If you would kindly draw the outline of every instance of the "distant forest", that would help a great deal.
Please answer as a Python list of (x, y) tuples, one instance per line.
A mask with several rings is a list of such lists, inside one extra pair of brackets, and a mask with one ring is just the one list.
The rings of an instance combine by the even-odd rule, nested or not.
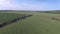
[(35, 11), (23, 10), (0, 10), (0, 12), (36, 12), (47, 13), (59, 14), (60, 14), (60, 10), (56, 10), (46, 11)]

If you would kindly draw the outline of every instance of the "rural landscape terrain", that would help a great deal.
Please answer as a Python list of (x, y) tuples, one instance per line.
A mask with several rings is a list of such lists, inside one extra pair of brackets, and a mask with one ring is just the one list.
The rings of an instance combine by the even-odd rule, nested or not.
[(10, 10), (0, 10), (0, 34), (60, 34), (60, 10), (56, 10), (48, 11), (24, 11)]

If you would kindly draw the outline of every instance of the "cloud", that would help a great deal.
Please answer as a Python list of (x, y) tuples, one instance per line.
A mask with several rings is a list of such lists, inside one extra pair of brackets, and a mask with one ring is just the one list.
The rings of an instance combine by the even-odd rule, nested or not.
[[(53, 10), (57, 8), (56, 5), (59, 7), (58, 5), (60, 4), (57, 5), (56, 3), (46, 2), (42, 1), (44, 2), (35, 1), (31, 1), (33, 0), (29, 1), (25, 0), (26, 1), (19, 0), (21, 1), (17, 0), (16, 1), (14, 0), (0, 0), (0, 10)], [(18, 1), (19, 1), (19, 2), (18, 3)]]
[(3, 9), (6, 8), (4, 9), (12, 7), (14, 5), (8, 0), (0, 0), (0, 6), (1, 8), (0, 9)]
[[(36, 4), (24, 3), (20, 3), (12, 2), (12, 0), (0, 0), (0, 10), (41, 10), (43, 8), (41, 7)], [(39, 9), (39, 7), (40, 7), (40, 8)]]

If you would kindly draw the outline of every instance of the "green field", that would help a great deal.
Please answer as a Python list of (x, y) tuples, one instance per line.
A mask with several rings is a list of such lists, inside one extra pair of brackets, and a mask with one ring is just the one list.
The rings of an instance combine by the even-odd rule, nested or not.
[[(52, 18), (58, 16), (60, 16), (60, 14), (54, 14), (46, 13), (34, 12), (8, 12), (6, 13), (10, 13), (14, 14), (12, 13), (17, 14), (32, 14), (34, 16), (30, 17), (29, 17), (20, 21), (16, 23), (11, 24), (2, 28), (0, 28), (0, 34), (60, 34), (60, 21), (51, 19)], [(13, 16), (14, 16), (14, 15), (13, 14)]]
[(8, 13), (0, 13), (0, 23), (4, 22), (15, 19), (16, 18), (20, 17), (25, 14), (20, 14)]

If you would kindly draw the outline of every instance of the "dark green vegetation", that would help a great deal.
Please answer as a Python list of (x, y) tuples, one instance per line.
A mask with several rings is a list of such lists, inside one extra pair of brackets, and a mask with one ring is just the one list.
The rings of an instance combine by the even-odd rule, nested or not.
[(60, 34), (60, 21), (51, 19), (55, 17), (58, 18), (56, 19), (60, 18), (60, 16), (59, 18), (60, 14), (45, 13), (35, 12), (8, 12), (6, 13), (19, 14), (32, 14), (34, 16), (30, 17), (29, 17), (20, 21), (9, 25), (4, 27), (5, 28), (0, 28), (0, 34)]
[(56, 14), (60, 14), (60, 10), (52, 10), (50, 11), (38, 11), (36, 12), (48, 13)]

